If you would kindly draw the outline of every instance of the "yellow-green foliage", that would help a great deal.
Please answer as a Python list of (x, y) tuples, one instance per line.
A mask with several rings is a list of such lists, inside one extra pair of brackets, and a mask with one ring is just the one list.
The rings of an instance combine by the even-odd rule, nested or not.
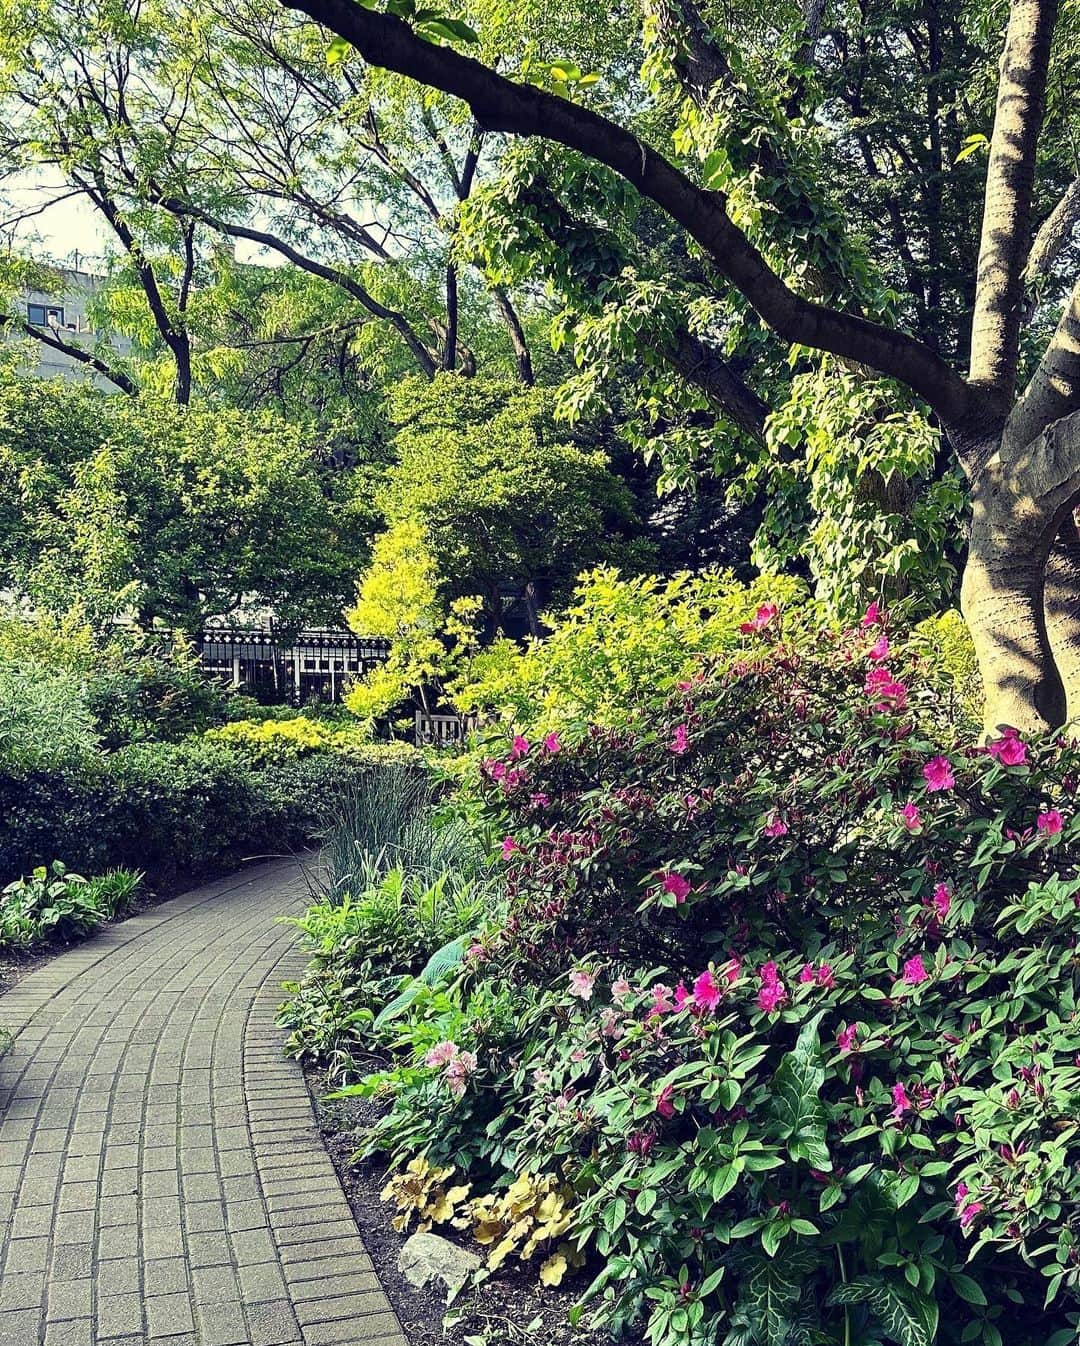
[(691, 674), (701, 657), (730, 658), (746, 643), (738, 628), (764, 603), (777, 603), (783, 612), (807, 603), (804, 585), (790, 578), (768, 576), (744, 586), (726, 572), (623, 578), (613, 569), (597, 569), (581, 577), (569, 610), (555, 621), (551, 636), (521, 648), (508, 641), (501, 641), (474, 656), (453, 686), (455, 703), (464, 711), (498, 715), (532, 735), (595, 724), (623, 726), (641, 700)]
[(363, 729), (359, 726), (339, 729), (301, 715), (291, 719), (245, 720), (233, 722), (207, 732), (206, 737), (238, 749), (259, 762), (281, 761), (319, 751), (354, 754), (360, 751), (366, 753), (374, 747), (396, 748), (400, 745), (371, 745)]
[(955, 608), (925, 619), (913, 628), (909, 643), (924, 661), (931, 680), (937, 684), (942, 694), (952, 699), (954, 710), (977, 726), (980, 722), (983, 703), (983, 689), (973, 642), (963, 617)]

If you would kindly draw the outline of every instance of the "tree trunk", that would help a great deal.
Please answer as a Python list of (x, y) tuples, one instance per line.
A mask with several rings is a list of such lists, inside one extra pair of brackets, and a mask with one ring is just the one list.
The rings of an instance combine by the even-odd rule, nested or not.
[(962, 582), (961, 605), (974, 643), (985, 690), (984, 731), (993, 738), (1007, 727), (1033, 734), (1056, 728), (1080, 713), (1080, 545), (1070, 518), (1080, 487), (1080, 472), (1074, 464), (1080, 453), (1080, 418), (1079, 414), (1054, 423), (1031, 443), (1021, 447), (1004, 440), (971, 476), (972, 516), (968, 558)]

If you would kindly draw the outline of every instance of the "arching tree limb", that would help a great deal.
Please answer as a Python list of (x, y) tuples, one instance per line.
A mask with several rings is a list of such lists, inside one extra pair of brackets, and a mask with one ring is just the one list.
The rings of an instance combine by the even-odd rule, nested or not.
[(1075, 286), (1048, 347), (1035, 371), (1023, 396), (1010, 414), (1005, 431), (1006, 440), (1017, 445), (1027, 444), (1052, 423), (1080, 408), (1080, 277)]
[(9, 315), (0, 315), (0, 327), (18, 330), (46, 347), (66, 355), (89, 368), (93, 369), (114, 384), (119, 390), (132, 397), (138, 396), (138, 388), (132, 379), (121, 371), (113, 368), (95, 354), (75, 344), (65, 341), (53, 332)]
[(723, 194), (699, 187), (663, 157), (624, 128), (589, 109), (530, 85), (515, 83), (469, 57), (421, 39), (400, 19), (363, 8), (349, 0), (283, 0), (287, 7), (300, 10), (352, 43), (369, 62), (395, 71), (464, 100), (485, 130), (550, 138), (606, 164), (675, 219), (702, 246), (723, 276), (734, 285), (783, 339), (859, 361), (905, 383), (934, 408), (946, 424), (962, 420), (971, 408), (971, 392), (959, 375), (921, 341), (860, 316), (810, 302), (789, 288), (728, 216)]
[(1028, 259), (1024, 278), (1029, 284), (1040, 276), (1045, 275), (1068, 245), (1074, 230), (1080, 222), (1080, 177), (1077, 177), (1069, 186), (1056, 206), (1037, 231)]

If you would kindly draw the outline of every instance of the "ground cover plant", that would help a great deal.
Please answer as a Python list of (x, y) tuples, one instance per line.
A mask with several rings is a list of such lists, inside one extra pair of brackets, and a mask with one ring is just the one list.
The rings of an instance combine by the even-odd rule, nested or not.
[(52, 941), (69, 942), (92, 933), (100, 924), (128, 912), (139, 891), (143, 876), (138, 871), (114, 870), (88, 879), (67, 870), (61, 862), (55, 861), (49, 866), (39, 866), (33, 872), (6, 885), (0, 893), (0, 950), (25, 952)]
[[(549, 1284), (576, 1274), (583, 1321), (644, 1331), (652, 1343), (927, 1342), (1063, 1343), (1075, 1336), (1080, 1282), (1076, 1172), (1080, 1054), (1075, 947), (1080, 919), (1080, 824), (1073, 810), (1080, 751), (1070, 738), (1027, 740), (1011, 732), (980, 746), (959, 704), (941, 695), (941, 652), (895, 628), (874, 604), (856, 627), (836, 631), (813, 611), (762, 602), (736, 625), (738, 645), (626, 706), (623, 723), (535, 737), (507, 732), (475, 768), (480, 782), (458, 805), (497, 838), (506, 913), (476, 926), (466, 949), (391, 1022), (364, 1016), (367, 1045), (392, 1061), (345, 1088), (389, 1105), (362, 1149), (390, 1157), (388, 1194), (402, 1219), (478, 1239), (490, 1269), (525, 1256)], [(527, 1214), (547, 1196), (547, 1221)]]

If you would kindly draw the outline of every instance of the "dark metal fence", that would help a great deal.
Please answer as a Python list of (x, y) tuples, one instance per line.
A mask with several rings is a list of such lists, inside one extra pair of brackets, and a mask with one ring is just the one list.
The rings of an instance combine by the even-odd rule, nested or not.
[(329, 628), (305, 630), (288, 639), (270, 623), (259, 627), (244, 627), (214, 622), (206, 627), (197, 641), (204, 669), (267, 704), (304, 703), (312, 701), (339, 702), (349, 682), (387, 660), (389, 641), (357, 637), (349, 631)]

